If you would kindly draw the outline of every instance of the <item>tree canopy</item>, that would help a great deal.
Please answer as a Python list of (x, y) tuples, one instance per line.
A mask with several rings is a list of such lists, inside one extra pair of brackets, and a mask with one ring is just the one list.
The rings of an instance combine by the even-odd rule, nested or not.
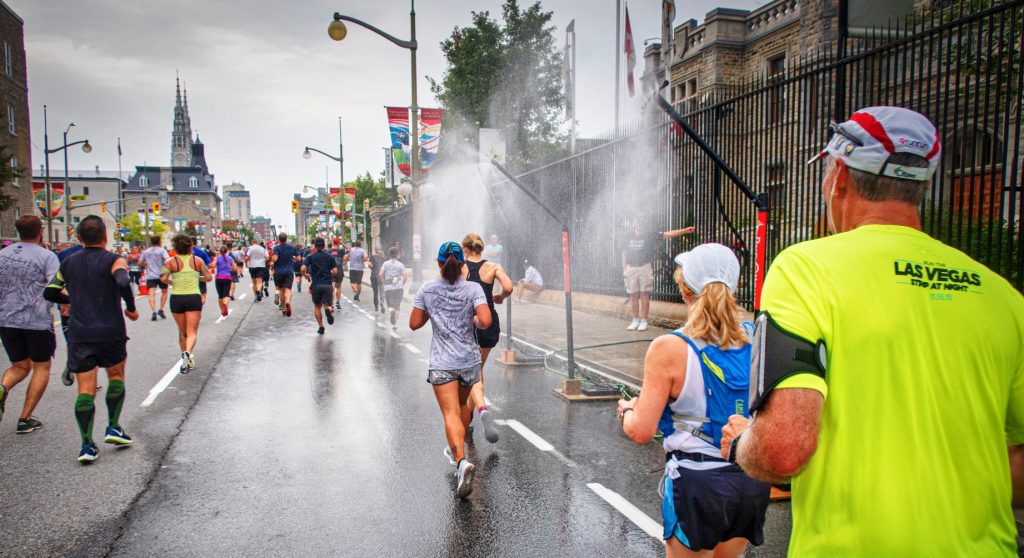
[(475, 146), (477, 129), (483, 127), (502, 129), (505, 140), (509, 165), (518, 168), (526, 168), (543, 163), (557, 154), (563, 139), (561, 131), (561, 111), (564, 101), (562, 90), (562, 53), (556, 48), (555, 29), (550, 23), (553, 14), (543, 10), (539, 1), (524, 10), (517, 0), (506, 0), (502, 7), (502, 22), (492, 19), (489, 12), (472, 12), (472, 22), (466, 27), (455, 27), (450, 37), (440, 44), (448, 65), (440, 82), (430, 79), (431, 88), (442, 104), (445, 115), (446, 140), (441, 141), (441, 159), (449, 157), (467, 142)]

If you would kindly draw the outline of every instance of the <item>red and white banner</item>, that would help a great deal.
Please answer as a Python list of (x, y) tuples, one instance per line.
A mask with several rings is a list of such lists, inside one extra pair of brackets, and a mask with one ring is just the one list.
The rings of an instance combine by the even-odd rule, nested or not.
[(636, 65), (636, 58), (631, 27), (627, 5), (625, 8), (625, 22), (624, 45), (624, 49), (626, 56), (627, 82), (627, 86), (630, 97), (635, 96), (634, 70)]

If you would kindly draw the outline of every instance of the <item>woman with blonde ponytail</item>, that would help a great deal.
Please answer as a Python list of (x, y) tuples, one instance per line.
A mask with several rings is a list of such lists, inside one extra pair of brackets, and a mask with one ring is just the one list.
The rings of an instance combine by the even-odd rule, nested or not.
[(723, 459), (720, 447), (721, 431), (731, 414), (748, 415), (749, 377), (753, 324), (742, 321), (734, 295), (739, 276), (739, 263), (731, 250), (720, 244), (705, 244), (677, 256), (674, 278), (688, 307), (688, 321), (683, 328), (653, 340), (646, 355), (642, 391), (636, 399), (619, 401), (619, 416), (625, 433), (639, 445), (648, 442), (659, 429), (663, 432), (666, 467), (662, 483), (664, 534), (668, 558), (694, 557), (713, 550), (715, 558), (737, 558), (749, 544), (761, 545), (770, 487), (747, 476), (739, 466)]

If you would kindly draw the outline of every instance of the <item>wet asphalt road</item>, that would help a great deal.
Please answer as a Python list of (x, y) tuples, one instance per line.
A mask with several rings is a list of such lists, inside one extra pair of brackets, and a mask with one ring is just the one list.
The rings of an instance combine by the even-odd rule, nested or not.
[[(27, 436), (13, 435), (14, 418), (5, 419), (0, 428), (0, 462), (9, 473), (0, 480), (0, 510), (7, 535), (0, 540), (0, 555), (240, 556), (664, 556), (657, 531), (660, 526), (660, 499), (655, 491), (662, 472), (663, 454), (655, 444), (638, 447), (620, 434), (612, 403), (567, 404), (552, 394), (561, 377), (537, 368), (505, 369), (491, 362), (485, 372), (487, 395), (498, 418), (511, 422), (500, 427), (502, 440), (490, 445), (479, 432), (468, 456), (479, 466), (473, 494), (464, 502), (453, 498), (454, 475), (442, 452), (445, 443), (440, 414), (425, 376), (431, 328), (412, 333), (404, 324), (394, 334), (372, 313), (372, 301), (344, 302), (336, 323), (318, 337), (307, 292), (295, 293), (293, 318), (280, 317), (271, 300), (256, 304), (248, 297), (233, 304), (234, 314), (217, 324), (216, 303), (208, 302), (199, 345), (200, 370), (178, 378), (147, 407), (139, 406), (177, 358), (171, 321), (130, 325), (129, 393), (123, 422), (139, 443), (120, 452), (102, 448), (100, 461), (86, 468), (76, 464), (77, 438), (71, 412), (74, 390), (60, 385), (56, 370), (38, 414), (48, 427)], [(781, 504), (770, 508), (767, 544), (748, 556), (784, 555), (789, 506)], [(598, 494), (612, 492), (636, 508), (636, 513), (613, 506)], [(23, 400), (18, 389), (8, 405), (11, 418)], [(98, 404), (97, 432), (104, 423), (105, 406)]]

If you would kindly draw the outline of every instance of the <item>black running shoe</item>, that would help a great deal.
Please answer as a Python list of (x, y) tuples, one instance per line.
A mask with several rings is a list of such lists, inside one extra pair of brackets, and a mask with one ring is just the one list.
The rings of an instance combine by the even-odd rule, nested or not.
[(0, 384), (0, 419), (1, 421), (4, 413), (5, 405), (8, 393), (6, 389)]
[(322, 326), (321, 325), (318, 329), (317, 333), (322, 336), (325, 332), (325, 328)]
[(353, 298), (355, 301), (359, 301), (360, 300), (359, 295), (359, 293), (356, 293)]
[(229, 297), (231, 301), (235, 301), (235, 299), (233, 295), (229, 295)]
[(162, 309), (158, 311), (157, 314), (161, 319), (166, 319), (166, 316), (163, 310)]
[(333, 312), (328, 308), (326, 308), (325, 311), (326, 316), (326, 320), (329, 325), (333, 325), (335, 320), (334, 317)]
[(280, 296), (277, 294), (275, 294), (274, 299), (274, 303), (276, 306), (280, 306)]
[(61, 375), (61, 379), (62, 383), (66, 386), (72, 386), (74, 382), (74, 377), (68, 366), (65, 366), (65, 368)]
[(152, 314), (151, 321), (157, 321), (158, 317), (156, 312), (153, 312)]
[(262, 293), (258, 292), (256, 294), (256, 302), (260, 302), (262, 299)]
[(34, 417), (31, 417), (27, 419), (19, 419), (16, 429), (16, 434), (24, 434), (32, 432), (43, 427), (43, 423)]

